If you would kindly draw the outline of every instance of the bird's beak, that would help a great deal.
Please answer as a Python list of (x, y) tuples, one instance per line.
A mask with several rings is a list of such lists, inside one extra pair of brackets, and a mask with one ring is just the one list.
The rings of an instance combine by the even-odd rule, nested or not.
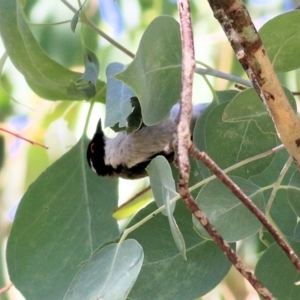
[(103, 132), (101, 124), (101, 117), (98, 122), (96, 130), (96, 134), (103, 134)]

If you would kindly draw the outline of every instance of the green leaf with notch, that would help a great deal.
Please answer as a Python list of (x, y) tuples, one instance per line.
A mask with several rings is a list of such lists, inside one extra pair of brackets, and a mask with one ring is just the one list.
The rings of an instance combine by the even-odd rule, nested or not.
[(172, 17), (166, 16), (160, 16), (153, 20), (144, 33), (139, 46), (136, 56), (126, 69), (122, 72), (114, 76), (132, 88), (140, 102), (142, 110), (142, 115), (144, 123), (149, 126), (157, 124), (163, 121), (169, 113), (173, 105), (179, 101), (181, 89), (181, 64), (182, 56), (180, 32), (179, 24)]
[(271, 61), (276, 72), (286, 72), (300, 68), (300, 61), (298, 56), (300, 45), (300, 24), (299, 26), (300, 10), (295, 10), (280, 15), (272, 19), (262, 26), (259, 32), (268, 55)]
[[(255, 216), (244, 206), (241, 201), (236, 198), (228, 188), (220, 180), (216, 179), (211, 181), (203, 187), (196, 198), (196, 202), (206, 215), (210, 221), (227, 242), (234, 242), (246, 238), (255, 234), (262, 226)], [(236, 177), (231, 177), (234, 181), (251, 199), (262, 212), (264, 209), (264, 199), (263, 194), (257, 186), (250, 182), (244, 179)], [(193, 218), (194, 227), (201, 237), (210, 239), (210, 237), (204, 229), (194, 217)]]

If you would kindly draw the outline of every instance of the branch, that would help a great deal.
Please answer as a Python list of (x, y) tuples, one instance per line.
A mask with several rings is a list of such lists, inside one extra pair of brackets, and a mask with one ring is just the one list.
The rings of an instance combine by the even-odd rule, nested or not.
[(0, 289), (0, 295), (3, 294), (9, 290), (13, 285), (13, 283), (11, 282), (9, 283), (4, 287)]
[(32, 145), (36, 145), (42, 147), (46, 149), (48, 149), (48, 147), (38, 142), (34, 141), (33, 141), (22, 136), (17, 133), (12, 132), (9, 130), (5, 129), (1, 127), (0, 126), (0, 131), (3, 131), (12, 135), (16, 137), (24, 140), (32, 144)]
[(241, 202), (257, 217), (262, 224), (269, 232), (273, 237), (278, 244), (283, 250), (299, 272), (300, 270), (300, 262), (298, 257), (272, 224), (268, 220), (266, 217), (244, 192), (228, 177), (205, 152), (201, 152), (193, 145), (190, 150), (191, 155), (196, 159), (201, 161), (203, 163), (222, 181)]
[(252, 83), (258, 95), (264, 103), (272, 118), (279, 137), (294, 160), (300, 169), (300, 121), (291, 106), (274, 71), (273, 67), (269, 59), (249, 14), (242, 0), (208, 0), (215, 17), (221, 25), (239, 61), (243, 67)]
[(175, 141), (177, 146), (176, 151), (178, 161), (179, 173), (179, 178), (178, 189), (180, 195), (187, 206), (196, 218), (236, 268), (250, 283), (263, 298), (271, 300), (274, 298), (270, 292), (260, 283), (256, 277), (247, 266), (245, 266), (238, 256), (234, 252), (229, 245), (220, 235), (212, 225), (199, 207), (198, 207), (188, 189), (189, 175), (190, 168), (188, 155), (191, 147), (193, 147), (190, 137), (190, 124), (192, 109), (192, 95), (193, 75), (195, 67), (193, 36), (191, 24), (190, 9), (188, 0), (178, 0), (178, 8), (180, 16), (181, 26), (182, 48), (183, 57), (182, 60), (182, 81), (181, 106)]

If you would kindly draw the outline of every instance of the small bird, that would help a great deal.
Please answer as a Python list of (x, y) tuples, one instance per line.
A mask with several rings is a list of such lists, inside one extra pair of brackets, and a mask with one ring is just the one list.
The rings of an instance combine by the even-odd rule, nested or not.
[[(174, 152), (170, 152), (166, 150), (173, 138), (173, 135), (176, 129), (176, 120), (180, 108), (179, 104), (175, 104), (171, 110), (169, 117), (161, 123), (153, 126), (142, 126), (138, 131), (128, 134), (121, 132), (114, 138), (109, 138), (104, 135), (101, 125), (101, 119), (99, 120), (96, 131), (87, 148), (87, 161), (92, 170), (100, 176), (120, 177), (127, 179), (136, 179), (148, 176), (146, 170), (146, 168), (152, 159), (158, 155), (162, 155), (171, 163), (174, 159)], [(193, 130), (196, 120), (210, 103), (204, 103), (202, 104), (197, 104), (193, 106), (193, 114), (191, 124), (191, 130)]]

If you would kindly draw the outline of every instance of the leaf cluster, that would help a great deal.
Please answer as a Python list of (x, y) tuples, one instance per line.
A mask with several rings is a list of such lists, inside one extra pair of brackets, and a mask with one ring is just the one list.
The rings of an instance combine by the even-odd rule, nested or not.
[[(118, 204), (118, 180), (98, 177), (91, 171), (86, 162), (86, 149), (88, 142), (85, 133), (73, 148), (54, 163), (30, 186), (22, 198), (16, 214), (7, 245), (7, 264), (11, 280), (27, 299), (170, 299), (194, 299), (208, 293), (225, 277), (231, 266), (221, 251), (178, 199), (176, 190), (177, 170), (171, 167), (163, 157), (156, 157), (147, 168), (155, 200), (136, 213), (127, 226), (130, 230), (124, 233), (112, 215)], [(128, 66), (118, 63), (112, 63), (106, 68), (107, 84), (98, 79), (99, 67), (97, 56), (83, 45), (85, 72), (79, 73), (72, 71), (61, 65), (48, 56), (36, 41), (28, 25), (21, 0), (0, 0), (0, 33), (10, 59), (36, 94), (46, 99), (75, 101), (85, 99), (101, 102), (106, 99), (106, 111), (105, 126), (118, 130), (125, 130), (129, 133), (138, 129), (142, 122), (148, 126), (160, 123), (167, 117), (173, 105), (178, 102), (181, 90), (181, 41), (179, 24), (172, 17), (162, 16), (153, 20), (144, 32), (136, 55)], [(293, 165), (280, 183), (276, 181), (288, 158), (285, 150), (243, 164), (244, 160), (261, 154), (281, 144), (272, 121), (252, 87), (242, 91), (234, 90), (216, 91), (210, 105), (197, 121), (193, 134), (194, 141), (198, 148), (208, 153), (223, 170), (234, 166), (228, 174), (263, 212), (268, 203), (274, 202), (267, 214), (289, 242), (296, 253), (300, 256), (300, 238), (298, 220), (300, 216), (300, 175)], [(260, 223), (202, 164), (191, 161), (192, 166), (190, 184), (197, 203), (226, 240), (236, 249), (236, 242), (264, 232)], [(296, 11), (278, 16), (264, 25), (259, 31), (276, 72), (286, 72), (300, 68), (297, 60), (299, 26), (296, 26), (300, 12)], [(291, 300), (299, 299), (300, 291), (294, 283), (300, 279), (292, 264), (266, 233), (269, 247), (263, 247), (264, 251), (256, 266), (255, 273), (278, 299)], [(287, 87), (284, 92), (296, 110), (295, 99)], [(72, 24), (74, 31), (80, 14), (78, 12)], [(278, 190), (274, 197), (269, 197), (275, 186)]]

